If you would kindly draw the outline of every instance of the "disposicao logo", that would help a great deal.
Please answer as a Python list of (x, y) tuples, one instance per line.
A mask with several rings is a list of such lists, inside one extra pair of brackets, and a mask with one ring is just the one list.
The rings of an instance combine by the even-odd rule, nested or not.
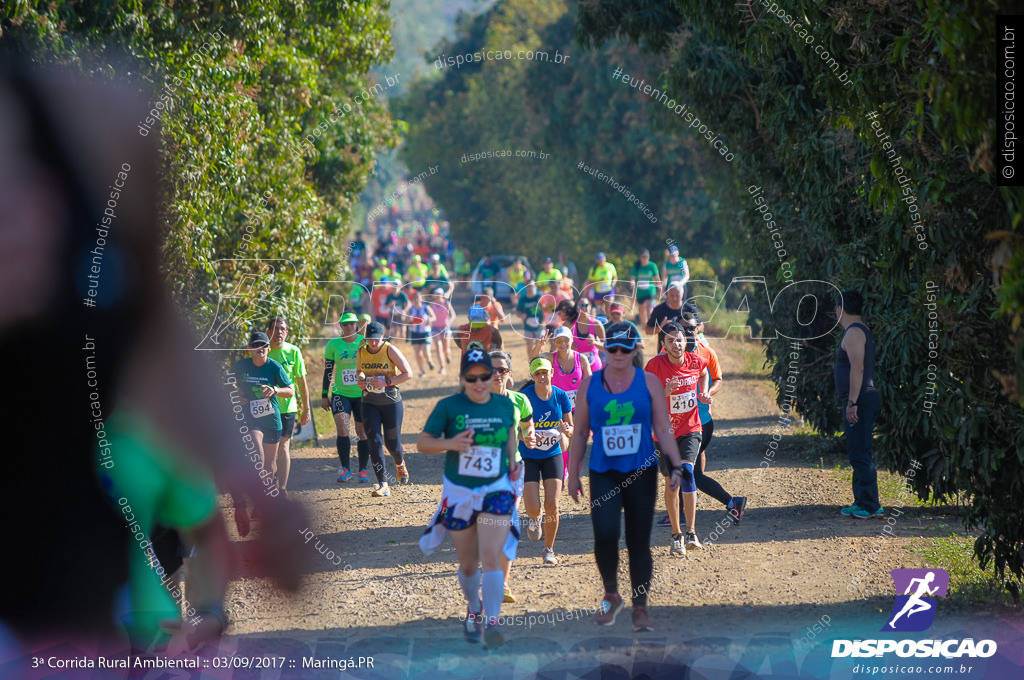
[(937, 608), (937, 601), (929, 596), (946, 597), (950, 577), (944, 569), (895, 569), (890, 572), (894, 582), (897, 594), (891, 619), (880, 631), (920, 632), (925, 630), (931, 626), (934, 620)]
[[(891, 571), (897, 594), (891, 617), (881, 632), (919, 632), (928, 629), (934, 621), (938, 601), (929, 596), (946, 597), (950, 577), (944, 569), (897, 569)], [(962, 640), (834, 640), (831, 657), (879, 657), (894, 651), (899, 657), (983, 657), (990, 657), (996, 653), (998, 645), (992, 640), (982, 640), (976, 643), (970, 638)]]

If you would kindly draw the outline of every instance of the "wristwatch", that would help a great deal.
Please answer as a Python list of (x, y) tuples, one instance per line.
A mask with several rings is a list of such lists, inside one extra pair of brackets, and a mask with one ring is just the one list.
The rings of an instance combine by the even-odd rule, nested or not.
[(848, 401), (847, 407), (853, 407), (857, 406), (857, 404), (856, 402)]

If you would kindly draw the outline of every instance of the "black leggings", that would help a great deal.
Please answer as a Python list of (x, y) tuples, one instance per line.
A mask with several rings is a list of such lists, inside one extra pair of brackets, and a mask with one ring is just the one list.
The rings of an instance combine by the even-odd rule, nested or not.
[(383, 449), (385, 444), (397, 466), (404, 463), (404, 451), (401, 444), (400, 436), (404, 410), (402, 400), (382, 405), (370, 403), (362, 399), (362, 416), (369, 447), (369, 454), (373, 464), (375, 475), (379, 484), (387, 483), (386, 465), (383, 456)]
[(714, 421), (712, 420), (702, 426), (703, 430), (702, 439), (699, 453), (694, 464), (695, 483), (699, 491), (707, 494), (719, 501), (724, 505), (728, 505), (732, 497), (724, 489), (718, 482), (705, 475), (701, 470), (705, 455), (705, 450), (713, 435), (714, 429)]
[(653, 570), (653, 560), (650, 544), (652, 524), (657, 494), (659, 473), (657, 466), (653, 465), (630, 473), (590, 471), (591, 509), (595, 557), (606, 593), (618, 593), (617, 575), (619, 556), (620, 516), (625, 512), (625, 540), (629, 558), (629, 569), (632, 588), (632, 602), (634, 606), (646, 606)]

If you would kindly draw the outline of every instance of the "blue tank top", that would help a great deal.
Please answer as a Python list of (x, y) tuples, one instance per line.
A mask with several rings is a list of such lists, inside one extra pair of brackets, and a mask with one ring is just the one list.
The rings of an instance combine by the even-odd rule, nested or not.
[[(876, 391), (873, 380), (875, 353), (875, 341), (873, 335), (867, 327), (859, 323), (853, 323), (845, 331), (843, 337), (854, 327), (859, 327), (866, 336), (864, 358), (864, 369), (861, 387), (861, 394)], [(837, 396), (845, 403), (849, 398), (850, 384), (850, 371), (851, 367), (848, 355), (842, 348), (842, 339), (837, 352), (834, 376)]]
[(605, 388), (603, 382), (603, 369), (594, 373), (587, 391), (591, 429), (594, 441), (591, 449), (589, 469), (594, 472), (617, 471), (627, 473), (656, 464), (651, 427), (651, 396), (647, 388), (643, 369), (635, 368), (634, 378), (627, 390), (620, 394), (610, 394)]

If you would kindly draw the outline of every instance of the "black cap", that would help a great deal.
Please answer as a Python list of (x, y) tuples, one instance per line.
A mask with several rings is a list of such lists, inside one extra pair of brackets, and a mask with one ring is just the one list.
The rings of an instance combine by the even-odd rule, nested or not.
[(639, 335), (637, 330), (633, 324), (626, 322), (613, 323), (607, 327), (606, 332), (605, 347), (611, 347), (616, 346), (625, 348), (629, 350), (635, 349), (636, 345), (639, 340)]
[(260, 332), (253, 332), (250, 336), (248, 347), (251, 348), (258, 348), (270, 345), (269, 338), (266, 333)]
[(489, 371), (493, 371), (491, 359), (489, 354), (481, 343), (477, 341), (471, 341), (468, 344), (461, 360), (460, 375), (465, 375), (473, 366), (483, 366)]
[(385, 328), (378, 322), (375, 321), (367, 324), (363, 334), (365, 339), (383, 339), (385, 335)]

